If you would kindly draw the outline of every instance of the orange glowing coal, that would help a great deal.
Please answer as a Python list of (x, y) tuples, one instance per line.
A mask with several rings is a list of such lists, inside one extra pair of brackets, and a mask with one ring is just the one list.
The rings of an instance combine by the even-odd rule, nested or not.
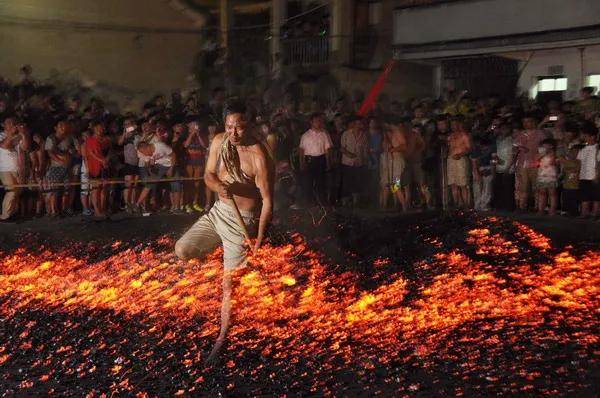
[[(585, 382), (566, 383), (538, 382), (545, 377), (556, 377), (531, 370), (539, 359), (527, 347), (570, 346), (577, 357), (597, 366), (599, 357), (600, 251), (592, 251), (576, 256), (568, 251), (553, 251), (548, 239), (530, 228), (516, 223), (517, 236), (513, 239), (494, 227), (497, 219), (491, 219), (467, 232), (465, 249), (444, 250), (413, 265), (415, 273), (437, 270), (429, 279), (409, 278), (403, 270), (390, 266), (394, 259), (378, 258), (373, 266), (391, 273), (384, 284), (365, 292), (360, 286), (360, 276), (353, 272), (332, 272), (320, 254), (310, 249), (299, 234), (287, 246), (264, 246), (252, 259), (251, 266), (237, 273), (233, 308), (235, 314), (222, 366), (251, 380), (272, 362), (297, 374), (298, 381), (310, 380), (309, 391), (337, 395), (333, 374), (341, 369), (351, 369), (357, 379), (373, 377), (373, 368), (402, 369), (403, 364), (416, 363), (424, 370), (447, 364), (447, 378), (465, 381), (477, 377), (475, 384), (498, 386), (497, 392), (515, 394), (535, 391), (540, 394), (564, 393), (586, 387)], [(185, 343), (186, 356), (168, 358), (180, 362), (190, 371), (174, 391), (181, 395), (202, 391), (210, 370), (201, 365), (207, 349), (218, 333), (222, 268), (220, 249), (203, 261), (179, 262), (169, 250), (148, 248), (126, 248), (96, 262), (76, 251), (29, 250), (25, 247), (0, 256), (0, 316), (7, 319), (28, 311), (75, 314), (85, 311), (108, 311), (135, 322), (143, 318), (145, 334), (157, 336), (157, 346)], [(57, 336), (52, 355), (30, 364), (36, 377), (21, 381), (17, 390), (27, 391), (63, 377), (71, 371), (74, 377), (86, 377), (99, 371), (96, 363), (86, 363), (88, 354)], [(113, 348), (113, 363), (105, 372), (114, 383), (97, 387), (101, 390), (147, 394), (148, 380), (136, 384), (132, 378), (135, 361), (123, 359), (117, 348)], [(400, 393), (411, 394), (424, 388), (423, 382), (409, 382), (409, 372), (404, 370), (386, 379)], [(24, 326), (18, 343), (34, 351), (47, 342), (32, 341), (28, 333), (44, 326), (35, 321)], [(522, 239), (530, 243), (530, 250), (547, 254), (548, 262), (532, 264), (520, 257)], [(149, 345), (130, 356), (147, 364), (147, 372), (153, 371), (157, 349)], [(109, 343), (99, 338), (105, 331), (100, 327), (90, 329), (85, 337), (97, 345), (87, 351), (104, 350)], [(8, 367), (17, 353), (0, 340), (0, 366)], [(243, 358), (250, 354), (267, 358), (265, 363), (243, 370)], [(82, 358), (65, 367), (51, 367), (53, 356)], [(319, 365), (302, 375), (300, 363), (317, 360)], [(567, 374), (583, 365), (583, 360), (559, 370)], [(521, 361), (506, 360), (505, 350), (512, 349)], [(499, 273), (498, 263), (515, 262)], [(453, 395), (469, 394), (460, 388), (452, 390)], [(112, 249), (119, 250), (121, 242), (114, 242)], [(160, 243), (173, 244), (166, 236)], [(481, 257), (469, 257), (470, 250)], [(288, 385), (291, 391), (301, 386)]]

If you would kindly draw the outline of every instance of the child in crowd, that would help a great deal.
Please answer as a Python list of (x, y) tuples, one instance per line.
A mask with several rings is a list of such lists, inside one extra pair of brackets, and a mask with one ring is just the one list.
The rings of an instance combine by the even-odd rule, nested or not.
[(600, 187), (598, 165), (600, 162), (600, 153), (597, 143), (597, 128), (592, 124), (586, 124), (582, 130), (582, 137), (586, 145), (579, 151), (577, 158), (581, 163), (579, 178), (579, 183), (581, 206), (581, 217), (585, 218), (598, 216), (600, 213)]
[(538, 214), (543, 214), (549, 204), (549, 215), (556, 215), (558, 200), (557, 190), (558, 186), (558, 171), (556, 153), (556, 145), (554, 139), (544, 139), (538, 149), (539, 156), (538, 157), (539, 166), (537, 170), (536, 188), (537, 192), (537, 198)]
[[(146, 183), (138, 198), (137, 203), (137, 210), (144, 215), (150, 215), (150, 212), (146, 211), (146, 200), (151, 192), (156, 192), (157, 188), (157, 182), (147, 180), (152, 180), (161, 179), (168, 175), (173, 175), (174, 171), (174, 167), (176, 163), (175, 154), (170, 146), (164, 143), (159, 141), (152, 143), (142, 141), (137, 145), (138, 156), (145, 166), (142, 170), (142, 180)], [(173, 189), (178, 191), (179, 187), (178, 181), (171, 184)]]
[(562, 188), (561, 197), (561, 209), (562, 213), (570, 216), (574, 216), (578, 214), (579, 207), (578, 198), (579, 181), (580, 163), (577, 157), (579, 150), (584, 147), (581, 145), (574, 145), (566, 151), (566, 157), (560, 160), (561, 170), (561, 184)]
[(475, 210), (482, 211), (489, 211), (492, 199), (492, 190), (494, 174), (492, 167), (492, 155), (496, 153), (496, 146), (494, 141), (487, 137), (478, 137), (474, 139), (474, 149), (470, 156), (472, 164), (474, 206)]

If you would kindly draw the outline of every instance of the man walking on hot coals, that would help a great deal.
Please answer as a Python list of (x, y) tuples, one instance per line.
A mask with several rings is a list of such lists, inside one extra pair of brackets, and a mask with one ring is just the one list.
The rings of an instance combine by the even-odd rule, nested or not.
[[(272, 195), (274, 170), (265, 149), (250, 132), (247, 123), (245, 105), (238, 103), (231, 103), (224, 107), (225, 132), (215, 136), (210, 146), (208, 159), (204, 175), (205, 182), (210, 189), (218, 194), (218, 200), (207, 214), (203, 216), (176, 242), (175, 252), (180, 259), (187, 259), (201, 257), (211, 252), (222, 243), (224, 248), (223, 297), (221, 315), (221, 331), (210, 358), (214, 357), (223, 343), (229, 324), (232, 287), (232, 271), (245, 266), (247, 262), (245, 227), (254, 240), (251, 244), (254, 251), (262, 244), (267, 226), (271, 220), (273, 204)], [(256, 213), (260, 214), (257, 226), (255, 217)], [(235, 215), (239, 208), (240, 219)]]

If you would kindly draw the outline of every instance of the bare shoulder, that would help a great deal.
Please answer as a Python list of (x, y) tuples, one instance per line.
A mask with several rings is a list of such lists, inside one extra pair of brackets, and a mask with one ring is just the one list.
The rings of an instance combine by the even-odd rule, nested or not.
[(219, 133), (215, 135), (212, 141), (212, 145), (218, 145), (222, 144), (222, 143), (224, 139), (225, 134), (223, 133)]

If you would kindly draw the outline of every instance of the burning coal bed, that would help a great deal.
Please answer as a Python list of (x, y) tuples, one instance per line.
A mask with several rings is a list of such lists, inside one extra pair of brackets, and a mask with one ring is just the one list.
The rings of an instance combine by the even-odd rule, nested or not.
[(174, 235), (135, 241), (49, 243), (36, 236), (21, 236), (19, 248), (0, 252), (0, 396), (112, 397), (219, 396), (577, 396), (597, 396), (600, 377), (600, 250), (552, 246), (550, 240), (523, 224), (498, 218), (469, 215), (460, 219), (425, 221), (416, 224), (331, 218), (315, 229), (295, 219), (295, 232), (280, 231), (253, 259), (252, 266), (235, 275), (234, 321), (225, 347), (216, 363), (208, 365), (204, 362), (218, 334), (222, 269), (219, 250), (205, 260), (184, 262), (173, 257)]

